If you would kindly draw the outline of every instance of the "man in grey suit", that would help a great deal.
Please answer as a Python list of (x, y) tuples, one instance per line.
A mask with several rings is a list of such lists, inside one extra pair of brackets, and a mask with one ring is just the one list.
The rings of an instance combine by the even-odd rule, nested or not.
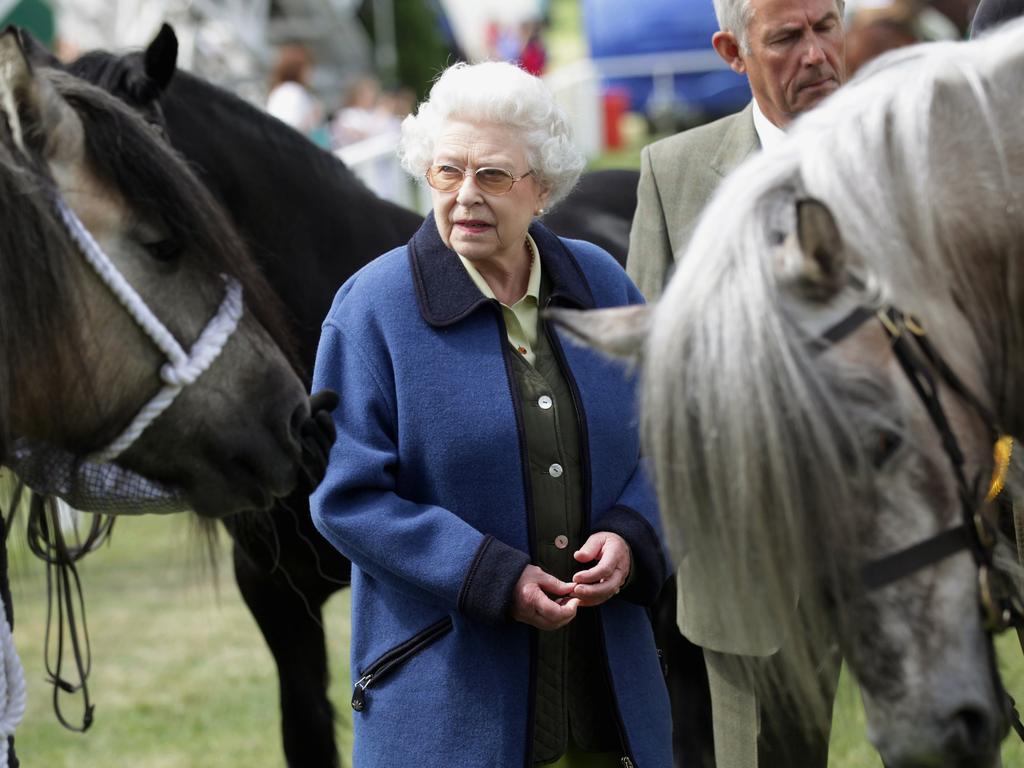
[[(781, 139), (789, 122), (833, 92), (845, 80), (843, 0), (713, 0), (720, 29), (712, 36), (712, 46), (735, 72), (746, 75), (754, 98), (742, 112), (649, 145), (642, 154), (637, 206), (631, 231), (627, 270), (649, 301), (660, 295), (675, 262), (683, 256), (702, 211), (723, 178), (757, 150)], [(685, 559), (679, 566), (677, 624), (684, 636), (703, 648), (711, 692), (716, 768), (827, 768), (828, 734), (814, 734), (787, 719), (786, 714), (759, 701), (737, 663), (739, 655), (762, 657), (757, 663), (775, 664), (785, 649), (759, 645), (752, 636), (727, 636), (695, 598), (689, 594)], [(839, 664), (825, 673), (822, 685), (835, 687)]]
[(842, 22), (843, 0), (713, 0), (720, 28), (712, 37), (712, 45), (734, 72), (747, 75), (754, 99), (743, 111), (649, 145), (642, 152), (637, 204), (631, 232), (627, 271), (649, 301), (659, 296), (675, 260), (682, 256), (702, 210), (723, 177), (759, 148), (779, 138), (794, 117), (814, 106), (837, 88), (845, 78), (844, 41)]

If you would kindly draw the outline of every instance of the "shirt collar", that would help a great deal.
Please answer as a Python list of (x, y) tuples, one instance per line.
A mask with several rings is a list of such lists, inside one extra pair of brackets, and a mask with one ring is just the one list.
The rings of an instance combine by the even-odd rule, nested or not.
[[(531, 255), (531, 262), (530, 273), (526, 292), (509, 307), (514, 306), (528, 298), (532, 298), (539, 303), (539, 299), (541, 279), (541, 263), (536, 243), (529, 232), (526, 237), (526, 243)], [(496, 298), (491, 288), (472, 262), (461, 255), (457, 254), (460, 260), (474, 283), (487, 298), (492, 299)]]
[(764, 115), (758, 103), (756, 97), (753, 100), (753, 121), (762, 149), (768, 149), (779, 143), (786, 135), (784, 130), (773, 123)]

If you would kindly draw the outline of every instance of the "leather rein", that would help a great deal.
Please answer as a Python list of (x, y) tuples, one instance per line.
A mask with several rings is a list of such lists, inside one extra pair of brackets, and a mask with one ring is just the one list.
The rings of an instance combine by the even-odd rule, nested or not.
[[(991, 413), (961, 380), (931, 343), (922, 326), (912, 317), (891, 306), (876, 309), (860, 306), (824, 332), (819, 339), (834, 345), (870, 320), (877, 319), (891, 340), (891, 349), (911, 385), (919, 397), (939, 435), (956, 480), (961, 512), (959, 523), (930, 537), (865, 564), (861, 570), (862, 583), (870, 591), (880, 589), (964, 550), (969, 551), (977, 568), (979, 601), (984, 627), (989, 636), (989, 661), (995, 687), (1005, 698), (1007, 717), (1020, 738), (1024, 741), (1024, 727), (1013, 700), (1003, 687), (995, 663), (994, 636), (1012, 627), (1016, 629), (1024, 651), (1024, 602), (1011, 577), (995, 563), (996, 530), (977, 503), (979, 482), (969, 483), (965, 472), (963, 453), (940, 400), (938, 385), (939, 378), (981, 418), (994, 444), (1005, 449), (1010, 438), (1003, 438)], [(997, 460), (997, 472), (985, 501), (993, 501), (1002, 489), (1009, 456), (1005, 451), (1006, 463)], [(823, 344), (817, 351), (823, 351), (829, 347)]]

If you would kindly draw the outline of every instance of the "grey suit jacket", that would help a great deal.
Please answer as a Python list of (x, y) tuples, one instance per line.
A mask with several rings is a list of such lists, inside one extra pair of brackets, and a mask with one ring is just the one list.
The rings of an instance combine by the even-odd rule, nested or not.
[[(753, 122), (753, 109), (751, 103), (742, 111), (701, 127), (689, 130), (650, 145), (643, 150), (637, 206), (632, 225), (626, 270), (650, 302), (659, 296), (675, 264), (684, 254), (703, 209), (724, 177), (761, 147)], [(697, 574), (691, 571), (683, 553), (673, 552), (677, 568), (677, 623), (681, 632), (696, 645), (723, 653), (762, 656), (770, 655), (779, 648), (778, 639), (769, 622), (763, 624), (751, 616), (739, 616), (728, 626), (722, 625), (714, 608), (698, 597), (709, 590), (695, 589)]]
[(645, 147), (641, 156), (641, 173), (638, 185), (637, 205), (632, 224), (626, 271), (650, 302), (660, 295), (675, 261), (682, 257), (701, 213), (722, 179), (760, 147), (753, 121), (752, 102), (742, 111), (703, 126), (688, 130)]

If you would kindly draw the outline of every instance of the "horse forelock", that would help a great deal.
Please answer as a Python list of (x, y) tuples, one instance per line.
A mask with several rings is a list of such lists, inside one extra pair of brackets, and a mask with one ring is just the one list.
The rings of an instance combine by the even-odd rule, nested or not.
[(89, 161), (94, 171), (115, 189), (138, 211), (166, 224), (173, 236), (184, 245), (195, 266), (211, 275), (211, 288), (220, 291), (219, 274), (235, 276), (243, 285), (246, 304), (297, 369), (298, 364), (291, 332), (284, 320), (284, 313), (279, 301), (254, 263), (247, 249), (219, 204), (171, 146), (163, 140), (144, 118), (112, 95), (73, 76), (52, 70), (44, 70), (83, 123)]
[[(984, 334), (1019, 317), (1019, 277), (1013, 263), (1020, 255), (1021, 221), (994, 221), (991, 212), (1020, 199), (1022, 158), (1019, 101), (1002, 101), (994, 78), (998, 61), (1024, 49), (1024, 22), (994, 41), (933, 47), (898, 56), (873, 68), (799, 121), (786, 143), (753, 159), (724, 182), (709, 205), (657, 309), (646, 355), (643, 398), (645, 442), (653, 459), (669, 547), (704, 579), (714, 579), (723, 624), (735, 632), (760, 632), (787, 648), (791, 663), (786, 692), (811, 722), (824, 726), (825, 702), (815, 673), (837, 614), (829, 603), (855, 563), (848, 556), (856, 540), (855, 522), (844, 514), (871, 489), (870, 465), (858, 448), (860, 429), (888, 416), (873, 409), (881, 400), (872, 383), (835, 361), (816, 358), (791, 320), (770, 254), (796, 200), (807, 195), (823, 201), (835, 215), (850, 260), (872, 288), (864, 303), (890, 302), (919, 315), (957, 364), (997, 367), (1003, 338)], [(794, 609), (797, 586), (823, 577), (836, 581), (832, 592), (800, 591), (800, 610)]]

